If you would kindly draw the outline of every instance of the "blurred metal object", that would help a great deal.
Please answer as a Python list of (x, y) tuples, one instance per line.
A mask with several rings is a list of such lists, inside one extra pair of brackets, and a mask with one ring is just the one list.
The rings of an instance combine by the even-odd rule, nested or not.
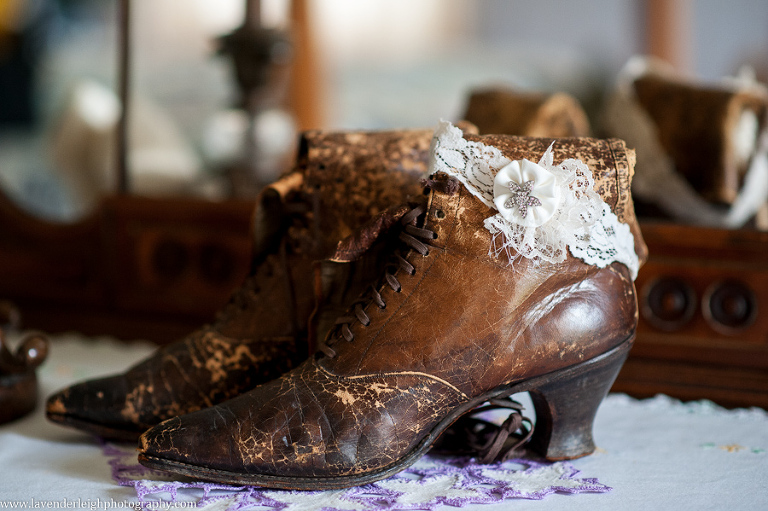
[[(245, 135), (242, 163), (232, 177), (236, 194), (241, 196), (255, 193), (257, 189), (275, 178), (263, 169), (264, 149), (259, 142), (258, 126), (260, 115), (271, 109), (279, 109), (284, 102), (289, 86), (290, 73), (294, 55), (294, 45), (288, 30), (263, 26), (261, 14), (261, 2), (257, 0), (247, 0), (243, 24), (233, 32), (224, 36), (219, 39), (219, 53), (232, 59), (236, 82), (240, 91), (240, 96), (237, 106), (245, 111), (248, 117), (248, 128)], [(242, 190), (250, 187), (254, 190)]]
[(231, 33), (220, 38), (220, 53), (231, 57), (234, 65), (235, 77), (241, 93), (239, 106), (254, 114), (265, 108), (279, 104), (284, 99), (287, 88), (290, 68), (293, 57), (293, 43), (289, 33), (285, 30), (277, 28), (268, 28), (262, 25), (259, 0), (247, 0), (244, 23)]
[[(38, 391), (36, 369), (46, 359), (49, 348), (49, 342), (46, 336), (39, 333), (31, 333), (25, 337), (14, 353), (8, 348), (4, 331), (0, 328), (0, 424), (19, 418), (31, 412), (37, 404)], [(20, 317), (17, 309), (9, 302), (0, 300), (0, 324), (14, 328), (19, 325)]]
[[(122, 185), (113, 187), (86, 216), (71, 223), (53, 222), (39, 218), (22, 209), (0, 188), (0, 296), (10, 298), (23, 310), (26, 325), (52, 333), (76, 330), (85, 335), (107, 335), (127, 340), (138, 338), (166, 343), (174, 341), (210, 319), (248, 272), (252, 247), (251, 218), (255, 204), (252, 199), (216, 202), (188, 197), (141, 197), (133, 195), (142, 188), (136, 172), (142, 166), (138, 160), (129, 161), (127, 131), (129, 116), (136, 129), (142, 128), (142, 103), (132, 93), (130, 75), (132, 14), (138, 5), (127, 0), (115, 2), (117, 10), (119, 99), (123, 106), (114, 118), (123, 128), (114, 138), (121, 156), (113, 159), (108, 171)], [(0, 372), (2, 384), (1, 416), (23, 414), (22, 402), (34, 407), (31, 367), (18, 363), (17, 355), (4, 347), (3, 355), (4, 365)], [(12, 305), (0, 302), (0, 328), (8, 332), (8, 325), (19, 325), (18, 313)], [(14, 382), (24, 382), (28, 401), (11, 393)], [(80, 147), (87, 152), (95, 150), (87, 138)], [(96, 109), (104, 115), (103, 102)], [(130, 184), (129, 166), (134, 173)]]

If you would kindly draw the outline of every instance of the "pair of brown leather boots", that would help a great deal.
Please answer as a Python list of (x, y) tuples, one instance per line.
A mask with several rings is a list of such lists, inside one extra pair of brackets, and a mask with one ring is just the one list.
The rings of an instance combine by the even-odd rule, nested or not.
[(304, 134), (295, 169), (263, 192), (254, 216), (254, 261), (252, 274), (212, 324), (165, 348), (122, 374), (69, 387), (48, 399), (47, 414), (51, 420), (110, 438), (140, 441), (139, 462), (152, 468), (214, 481), (294, 489), (332, 489), (362, 484), (385, 478), (411, 465), (442, 437), (454, 437), (465, 416), (483, 404), (510, 409), (516, 418), (494, 428), (479, 450), (486, 461), (498, 458), (528, 435), (508, 397), (517, 392), (531, 392), (537, 419), (529, 444), (549, 459), (569, 459), (593, 452), (592, 420), (631, 347), (638, 319), (633, 279), (646, 254), (629, 193), (635, 155), (620, 140), (558, 139), (471, 135), (445, 122), (434, 131)]

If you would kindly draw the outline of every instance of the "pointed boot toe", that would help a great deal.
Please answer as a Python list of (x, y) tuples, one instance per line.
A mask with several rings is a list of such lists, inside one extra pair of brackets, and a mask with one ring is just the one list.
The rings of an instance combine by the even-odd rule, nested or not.
[(136, 417), (136, 408), (128, 396), (133, 389), (124, 374), (87, 381), (64, 389), (50, 396), (46, 404), (46, 416), (50, 421), (85, 431), (101, 437), (124, 441), (134, 441), (150, 425)]
[[(199, 411), (182, 416), (169, 419), (145, 431), (139, 438), (139, 458), (142, 462), (155, 463), (155, 467), (162, 465), (175, 467), (179, 473), (184, 473), (185, 467), (194, 465), (197, 459), (201, 455), (199, 450), (191, 451), (185, 447), (191, 445), (197, 445), (206, 452), (210, 470), (214, 471), (231, 459), (232, 447), (227, 445), (228, 436), (225, 431), (218, 427), (221, 423), (198, 419)], [(210, 441), (215, 437), (215, 449)]]
[(276, 377), (290, 368), (292, 347), (262, 339), (255, 343), (229, 339), (209, 330), (202, 329), (184, 340), (162, 348), (153, 355), (120, 374), (86, 381), (63, 389), (49, 398), (46, 407), (46, 415), (49, 420), (112, 440), (135, 442), (145, 430), (169, 418), (192, 412), (230, 398), (245, 390)]
[[(236, 424), (236, 419), (227, 408), (226, 404), (216, 406), (167, 420), (145, 431), (139, 438), (139, 462), (152, 469), (169, 471), (202, 479), (225, 480), (237, 484), (237, 478), (227, 478), (227, 469), (234, 464), (242, 464), (246, 442), (234, 433), (239, 429)], [(217, 420), (210, 420), (210, 414), (216, 414)], [(194, 450), (188, 448), (192, 445), (197, 446)]]
[(441, 414), (424, 411), (452, 409), (467, 399), (459, 390), (425, 375), (403, 374), (358, 379), (339, 377), (323, 369), (314, 358), (280, 378), (241, 396), (211, 408), (167, 421), (147, 431), (140, 439), (139, 461), (149, 468), (174, 472), (192, 477), (234, 484), (250, 484), (288, 489), (341, 488), (374, 481), (401, 471), (404, 463), (414, 463), (432, 442), (411, 434), (412, 430), (431, 429), (438, 434), (437, 424), (446, 419)]

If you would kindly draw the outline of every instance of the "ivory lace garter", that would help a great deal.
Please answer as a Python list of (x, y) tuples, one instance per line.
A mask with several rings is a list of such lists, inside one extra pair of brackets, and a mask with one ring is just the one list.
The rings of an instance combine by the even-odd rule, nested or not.
[(498, 212), (484, 221), (484, 226), (493, 235), (488, 254), (496, 257), (505, 252), (511, 263), (519, 256), (542, 262), (558, 263), (566, 259), (567, 251), (584, 262), (602, 268), (614, 262), (624, 263), (629, 269), (634, 280), (637, 276), (639, 261), (634, 248), (634, 238), (628, 225), (621, 222), (611, 209), (593, 189), (594, 183), (592, 172), (581, 160), (567, 159), (556, 166), (553, 161), (552, 143), (537, 164), (527, 160), (512, 161), (494, 147), (464, 139), (462, 131), (448, 122), (442, 120), (436, 129), (431, 148), (430, 172), (443, 172), (458, 179), (470, 193)]

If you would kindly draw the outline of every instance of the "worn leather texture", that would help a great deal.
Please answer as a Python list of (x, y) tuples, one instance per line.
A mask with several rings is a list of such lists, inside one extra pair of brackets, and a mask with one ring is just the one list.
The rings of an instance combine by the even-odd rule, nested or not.
[[(380, 132), (307, 132), (301, 139), (296, 168), (263, 191), (254, 214), (254, 260), (252, 273), (217, 316), (216, 321), (199, 329), (180, 341), (162, 348), (154, 355), (122, 374), (81, 383), (60, 391), (48, 400), (47, 416), (52, 420), (95, 432), (103, 436), (130, 439), (163, 420), (216, 404), (279, 376), (305, 358), (311, 345), (309, 319), (316, 303), (314, 262), (328, 255), (342, 238), (384, 209), (422, 191), (420, 180), (426, 170), (431, 132), (424, 130)], [(359, 275), (353, 272), (350, 292), (356, 294), (363, 290)]]
[(333, 326), (336, 320), (363, 291), (368, 286), (375, 282), (387, 262), (389, 254), (397, 244), (397, 223), (410, 209), (407, 204), (401, 204), (384, 211), (351, 235), (339, 242), (333, 252), (326, 259), (316, 262), (315, 279), (316, 306), (311, 319), (310, 347), (313, 353), (317, 348), (317, 344)]
[(324, 238), (333, 242), (323, 254), (334, 248), (335, 244), (353, 233), (361, 226), (386, 209), (404, 202), (406, 197), (420, 194), (422, 189), (418, 182), (426, 174), (432, 130), (412, 130), (385, 132), (332, 132), (312, 131), (305, 134), (300, 148), (305, 148), (299, 162), (306, 161), (305, 166), (307, 188), (319, 198), (323, 214), (317, 226), (324, 234)]
[[(165, 460), (186, 474), (212, 479), (237, 480), (268, 485), (277, 477), (282, 487), (304, 487), (317, 478), (316, 488), (323, 488), (328, 478), (343, 478), (349, 485), (414, 461), (409, 456), (456, 411), (502, 386), (557, 372), (603, 354), (632, 338), (637, 322), (637, 303), (634, 286), (626, 267), (616, 262), (602, 270), (569, 256), (562, 264), (535, 263), (524, 258), (513, 263), (489, 256), (490, 234), (483, 226), (483, 220), (495, 213), (460, 185), (445, 186), (449, 176), (437, 174), (418, 224), (427, 231), (404, 228), (430, 247), (424, 256), (418, 250), (402, 251), (413, 272), (401, 268), (392, 273), (397, 283), (382, 278), (377, 292), (385, 304), (383, 309), (372, 300), (363, 307), (364, 319), (346, 321), (353, 336), (347, 340), (338, 329), (325, 339), (332, 355), (318, 354), (276, 380), (213, 408), (167, 421), (145, 433), (140, 440), (140, 459), (159, 467)], [(629, 194), (631, 156), (618, 142), (581, 139), (558, 144), (554, 160), (567, 156), (585, 159), (599, 177), (595, 188), (621, 218), (634, 221)], [(511, 158), (538, 161), (550, 141), (504, 137), (484, 137), (476, 139), (496, 146)], [(347, 316), (361, 318), (356, 308)]]

